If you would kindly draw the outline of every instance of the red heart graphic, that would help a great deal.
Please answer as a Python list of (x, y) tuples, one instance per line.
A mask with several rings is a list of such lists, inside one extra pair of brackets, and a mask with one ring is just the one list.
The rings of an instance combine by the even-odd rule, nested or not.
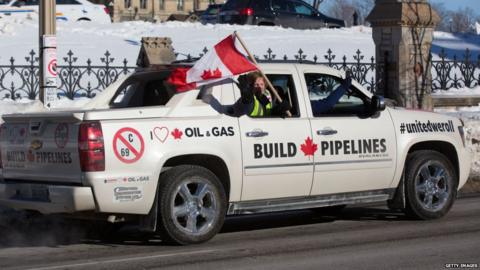
[(169, 131), (167, 127), (155, 127), (153, 130), (154, 136), (162, 143), (164, 143), (168, 137), (169, 133)]

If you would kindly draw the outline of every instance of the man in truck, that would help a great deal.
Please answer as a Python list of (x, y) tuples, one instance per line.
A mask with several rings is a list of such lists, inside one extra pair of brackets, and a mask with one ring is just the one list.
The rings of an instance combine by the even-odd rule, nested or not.
[(266, 88), (266, 83), (264, 78), (260, 72), (252, 72), (247, 75), (239, 77), (239, 87), (241, 91), (241, 96), (240, 103), (235, 103), (241, 108), (236, 108), (240, 111), (240, 115), (247, 114), (252, 117), (260, 117), (273, 115), (285, 117), (287, 111), (291, 109), (290, 104), (285, 100), (281, 103), (273, 101), (271, 93)]

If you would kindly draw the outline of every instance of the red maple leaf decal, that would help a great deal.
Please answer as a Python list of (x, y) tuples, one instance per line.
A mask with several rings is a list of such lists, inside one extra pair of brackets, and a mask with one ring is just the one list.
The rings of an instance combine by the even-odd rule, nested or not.
[(303, 151), (305, 156), (313, 156), (314, 154), (317, 150), (318, 148), (316, 143), (315, 145), (310, 137), (307, 137), (306, 141), (305, 139), (305, 144), (301, 144), (301, 151)]
[(171, 134), (174, 138), (175, 139), (181, 139), (181, 138), (183, 134), (184, 133), (177, 128), (175, 128), (171, 133)]
[(201, 76), (202, 79), (206, 80), (220, 78), (222, 77), (222, 72), (218, 69), (220, 68), (216, 68), (213, 72), (209, 69), (208, 70), (204, 70), (202, 75)]

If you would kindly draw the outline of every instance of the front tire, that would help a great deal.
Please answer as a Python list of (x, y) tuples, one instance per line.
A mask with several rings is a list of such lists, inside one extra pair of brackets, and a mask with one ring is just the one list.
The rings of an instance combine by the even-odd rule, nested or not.
[(405, 211), (408, 216), (412, 218), (426, 220), (439, 218), (445, 215), (449, 211), (452, 206), (457, 193), (457, 176), (452, 164), (443, 154), (435, 151), (424, 150), (414, 152), (408, 156), (405, 173), (406, 210)]
[(159, 217), (161, 229), (163, 236), (167, 242), (183, 245), (202, 243), (214, 237), (220, 230), (223, 225), (225, 217), (227, 200), (223, 186), (217, 177), (209, 170), (199, 166), (182, 165), (173, 168), (167, 171), (160, 179), (159, 198)]

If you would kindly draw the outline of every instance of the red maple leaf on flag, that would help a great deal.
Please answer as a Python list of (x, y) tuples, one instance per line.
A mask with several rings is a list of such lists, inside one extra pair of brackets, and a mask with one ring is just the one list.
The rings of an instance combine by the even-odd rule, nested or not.
[(315, 152), (316, 152), (318, 148), (317, 144), (313, 143), (312, 139), (309, 137), (307, 137), (306, 141), (305, 139), (305, 144), (301, 144), (301, 151), (303, 151), (305, 156), (313, 156)]
[(175, 139), (181, 139), (181, 138), (183, 134), (184, 133), (177, 128), (175, 128), (171, 133), (171, 134), (174, 138)]
[(218, 67), (212, 72), (210, 69), (204, 70), (202, 75), (201, 76), (202, 79), (205, 80), (220, 78), (222, 77), (222, 73), (219, 69)]

